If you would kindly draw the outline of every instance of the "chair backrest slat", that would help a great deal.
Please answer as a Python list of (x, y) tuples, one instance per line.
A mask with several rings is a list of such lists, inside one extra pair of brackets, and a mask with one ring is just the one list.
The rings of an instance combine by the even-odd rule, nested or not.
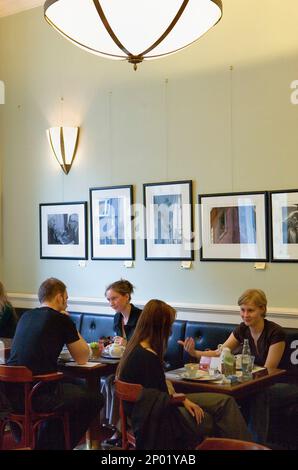
[(129, 402), (136, 402), (140, 395), (143, 389), (143, 386), (139, 384), (126, 383), (117, 379), (115, 382), (115, 387), (116, 393), (119, 399), (122, 400)]

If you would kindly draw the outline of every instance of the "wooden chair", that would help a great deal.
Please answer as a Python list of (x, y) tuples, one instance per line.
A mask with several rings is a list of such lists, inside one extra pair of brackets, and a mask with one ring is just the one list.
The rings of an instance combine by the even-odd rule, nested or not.
[(35, 412), (32, 406), (32, 400), (36, 392), (46, 383), (53, 382), (57, 382), (61, 380), (63, 376), (62, 372), (58, 372), (42, 375), (33, 375), (31, 371), (26, 367), (22, 366), (14, 366), (0, 365), (0, 382), (4, 383), (12, 383), (24, 385), (24, 412), (17, 412), (11, 411), (4, 416), (0, 421), (0, 448), (2, 450), (4, 433), (5, 428), (8, 422), (12, 422), (17, 423), (22, 432), (22, 444), (24, 447), (34, 449), (35, 445), (35, 436), (39, 426), (43, 422), (50, 419), (61, 419), (63, 424), (65, 443), (65, 449), (71, 449), (70, 441), (69, 418), (67, 412), (61, 411)]
[(203, 450), (201, 451), (210, 450), (267, 450), (271, 450), (269, 448), (259, 444), (252, 442), (226, 438), (206, 438), (203, 442), (196, 447), (196, 450)]
[[(124, 410), (123, 402), (135, 403), (138, 399), (143, 389), (143, 385), (124, 382), (117, 379), (115, 381), (115, 391), (116, 395), (119, 400), (119, 411), (121, 424), (122, 442), (122, 449), (126, 450), (130, 448), (135, 449), (136, 445), (135, 437), (132, 432), (127, 430), (127, 421), (126, 416)], [(178, 406), (182, 404), (185, 399), (185, 394), (181, 393), (176, 393), (171, 396), (170, 404)]]
[(127, 431), (127, 421), (126, 416), (124, 410), (123, 401), (133, 403), (137, 401), (143, 389), (143, 385), (137, 384), (128, 383), (115, 379), (115, 391), (116, 395), (119, 400), (119, 409), (121, 425), (122, 441), (122, 449), (128, 450), (130, 447), (135, 448), (136, 446), (136, 442), (135, 437), (132, 432)]

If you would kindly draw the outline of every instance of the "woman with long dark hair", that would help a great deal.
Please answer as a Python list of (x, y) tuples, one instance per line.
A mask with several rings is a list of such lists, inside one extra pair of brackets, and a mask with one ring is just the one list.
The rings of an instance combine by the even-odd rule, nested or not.
[[(133, 405), (126, 404), (126, 411), (131, 417), (134, 428), (134, 416), (138, 416), (138, 429), (134, 429), (137, 435), (138, 444), (138, 436), (142, 435), (141, 445), (143, 449), (151, 449), (188, 448), (201, 440), (203, 436), (210, 435), (250, 440), (250, 436), (243, 418), (234, 399), (222, 394), (204, 393), (188, 394), (177, 414), (172, 407), (168, 407), (159, 415), (159, 419), (154, 423), (150, 422), (150, 411), (146, 410), (146, 398)], [(140, 317), (133, 335), (128, 343), (117, 370), (117, 377), (125, 382), (141, 384), (146, 389), (153, 389), (161, 394), (169, 394), (163, 367), (163, 358), (176, 314), (175, 309), (161, 300), (152, 299), (146, 304)], [(157, 426), (156, 440), (152, 439), (154, 432), (140, 432), (139, 419), (143, 412), (144, 424)], [(178, 436), (169, 434), (175, 430), (175, 421), (172, 420), (174, 415), (179, 431), (179, 441), (175, 440)], [(146, 434), (151, 436), (150, 444), (146, 438)], [(184, 437), (186, 442), (181, 442)]]

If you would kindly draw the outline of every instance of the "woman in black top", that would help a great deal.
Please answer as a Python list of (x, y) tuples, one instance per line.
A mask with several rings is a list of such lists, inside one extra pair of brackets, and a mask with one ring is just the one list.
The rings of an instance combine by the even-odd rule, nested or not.
[[(241, 352), (244, 339), (248, 339), (252, 355), (255, 356), (255, 363), (260, 366), (273, 369), (278, 367), (283, 355), (285, 348), (285, 332), (281, 326), (273, 322), (266, 319), (267, 305), (267, 299), (265, 293), (259, 289), (248, 289), (239, 297), (238, 302), (242, 322), (237, 326), (224, 343), (222, 347), (228, 347), (235, 353)], [(288, 406), (297, 404), (298, 398), (298, 388), (296, 384), (278, 383), (260, 392), (245, 400), (242, 407), (243, 411), (246, 416), (255, 441), (266, 444), (268, 437), (270, 421), (270, 409), (279, 409), (286, 404)], [(203, 351), (195, 350), (194, 338), (187, 338), (184, 342), (178, 341), (190, 355), (197, 358), (204, 356), (220, 356), (220, 349), (215, 350)]]
[[(105, 295), (110, 305), (116, 312), (114, 316), (114, 331), (116, 335), (114, 338), (114, 342), (123, 346), (125, 346), (130, 339), (133, 333), (140, 315), (142, 311), (131, 303), (131, 296), (134, 291), (134, 287), (129, 281), (122, 279), (118, 281), (114, 282), (108, 286), (105, 291)], [(106, 396), (106, 411), (105, 409), (106, 418), (111, 426), (117, 426), (119, 418), (118, 407), (118, 403), (115, 399), (114, 389), (113, 385), (114, 381), (114, 375), (102, 379), (103, 385), (101, 390)], [(117, 429), (112, 437), (103, 442), (103, 447), (107, 447), (121, 445), (120, 433)]]
[(127, 280), (122, 279), (111, 284), (106, 288), (105, 295), (110, 305), (116, 312), (114, 319), (114, 329), (116, 336), (113, 341), (124, 346), (132, 335), (136, 326), (139, 317), (141, 313), (140, 309), (134, 306), (131, 302), (131, 296), (134, 290), (134, 286)]
[[(238, 298), (238, 304), (240, 307), (240, 314), (243, 321), (240, 325), (236, 327), (221, 347), (227, 347), (236, 353), (241, 350), (245, 337), (249, 340), (250, 349), (255, 358), (255, 364), (269, 368), (277, 368), (283, 355), (285, 347), (285, 334), (283, 329), (276, 323), (269, 321), (265, 318), (267, 309), (267, 300), (264, 292), (259, 289), (248, 289)], [(202, 356), (220, 356), (220, 349), (215, 350), (203, 351), (195, 350), (195, 344), (193, 338), (187, 338), (185, 342), (179, 341), (179, 343), (183, 345), (185, 350), (192, 356), (198, 358)]]
[[(158, 422), (147, 421), (146, 399), (144, 403), (144, 410), (136, 405), (126, 407), (127, 412), (131, 414), (133, 425), (136, 407), (139, 418), (144, 412), (144, 422), (148, 425), (157, 427), (156, 441), (146, 442), (148, 436), (154, 436), (154, 432), (148, 433), (144, 432), (142, 445), (149, 450), (146, 444), (151, 445), (153, 449), (170, 448), (161, 446), (172, 443), (173, 449), (185, 447), (175, 447), (175, 443), (181, 445), (183, 437), (188, 439), (188, 444), (193, 445), (203, 438), (202, 436), (214, 433), (221, 436), (249, 440), (250, 436), (246, 427), (245, 423), (233, 398), (222, 394), (199, 393), (188, 395), (179, 409), (178, 416), (172, 409), (171, 414), (165, 409), (159, 417)], [(134, 333), (126, 348), (117, 370), (117, 375), (121, 380), (132, 383), (139, 383), (146, 389), (153, 389), (159, 391), (163, 400), (168, 391), (163, 366), (163, 358), (176, 313), (172, 307), (159, 300), (150, 300), (145, 306), (139, 320)], [(178, 427), (180, 442), (175, 441), (175, 431)], [(177, 421), (177, 427), (173, 421), (172, 413)], [(151, 409), (148, 413), (151, 417)], [(187, 446), (187, 442), (183, 443)]]

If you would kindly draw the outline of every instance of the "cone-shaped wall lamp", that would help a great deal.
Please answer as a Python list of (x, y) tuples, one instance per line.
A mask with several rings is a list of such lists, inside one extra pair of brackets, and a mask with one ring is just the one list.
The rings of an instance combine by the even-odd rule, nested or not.
[(79, 131), (79, 127), (66, 127), (53, 127), (47, 130), (47, 134), (51, 148), (55, 157), (65, 174), (68, 174), (70, 170), (75, 157), (76, 152), (78, 143)]

